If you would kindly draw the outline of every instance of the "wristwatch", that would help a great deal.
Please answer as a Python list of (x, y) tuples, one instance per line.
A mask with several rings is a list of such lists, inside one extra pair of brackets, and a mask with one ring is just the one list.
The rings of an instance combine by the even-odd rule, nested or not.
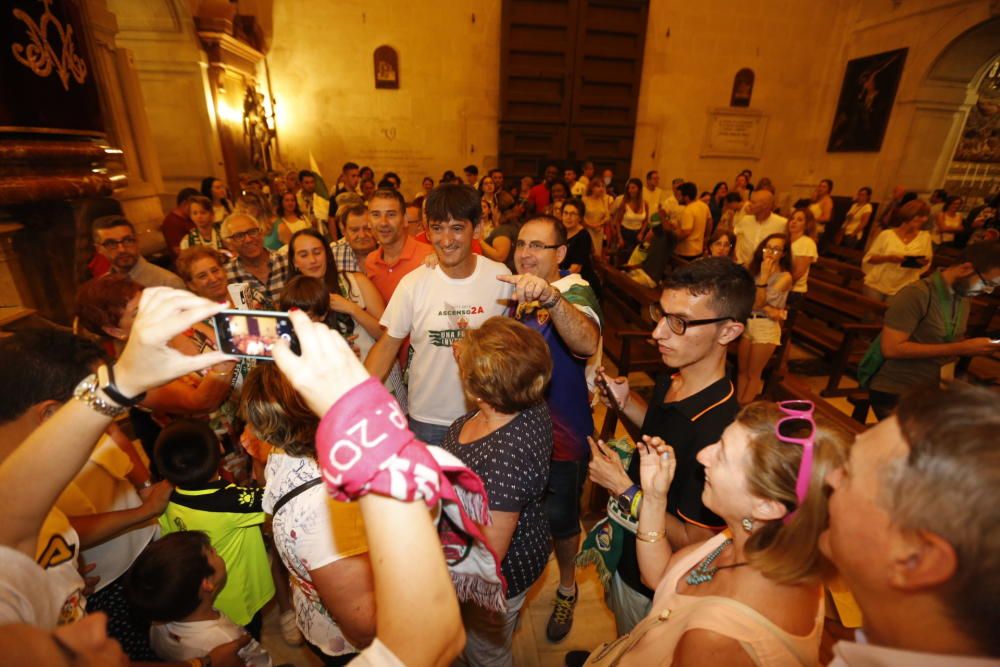
[(639, 489), (638, 485), (633, 484), (621, 494), (616, 497), (616, 502), (621, 510), (626, 515), (631, 515), (632, 505), (634, 499)]
[(127, 407), (105, 400), (98, 392), (100, 387), (98, 376), (95, 372), (83, 379), (75, 388), (73, 394), (74, 399), (82, 401), (99, 413), (108, 417), (114, 418), (126, 412)]
[(136, 396), (130, 398), (123, 395), (115, 384), (113, 366), (101, 365), (98, 369), (97, 373), (99, 386), (103, 392), (117, 404), (126, 408), (130, 408), (139, 404), (147, 396), (145, 391)]

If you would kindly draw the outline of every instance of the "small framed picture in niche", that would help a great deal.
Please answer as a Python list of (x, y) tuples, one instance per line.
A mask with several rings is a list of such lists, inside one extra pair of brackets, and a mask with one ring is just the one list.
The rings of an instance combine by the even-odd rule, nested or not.
[(387, 45), (383, 45), (374, 50), (374, 63), (375, 85), (376, 89), (399, 89), (399, 75), (398, 52), (392, 47)]

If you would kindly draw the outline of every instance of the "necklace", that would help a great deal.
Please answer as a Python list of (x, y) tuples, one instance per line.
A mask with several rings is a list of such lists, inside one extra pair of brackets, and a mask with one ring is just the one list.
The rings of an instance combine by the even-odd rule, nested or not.
[(724, 549), (733, 542), (731, 539), (727, 539), (703, 559), (696, 568), (689, 573), (686, 579), (686, 584), (694, 586), (711, 581), (714, 577), (718, 570), (733, 568), (743, 566), (749, 564), (746, 562), (736, 563), (728, 565), (712, 567), (712, 563), (716, 560)]

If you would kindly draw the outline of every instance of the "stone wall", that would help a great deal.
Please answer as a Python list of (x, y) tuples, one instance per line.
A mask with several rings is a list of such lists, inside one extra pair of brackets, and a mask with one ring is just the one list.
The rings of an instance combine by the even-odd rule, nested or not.
[[(406, 0), (384, 0), (376, 5), (341, 1), (282, 0), (274, 3), (273, 34), (268, 59), (273, 90), (278, 101), (277, 112), (282, 161), (300, 168), (308, 168), (313, 159), (331, 186), (345, 161), (352, 160), (372, 167), (379, 175), (390, 168), (399, 172), (407, 197), (419, 190), (423, 175), (438, 179), (445, 169), (460, 170), (464, 165), (494, 166), (497, 162), (499, 69), (500, 2), (493, 0), (425, 3)], [(384, 43), (395, 48), (399, 56), (399, 90), (375, 89), (373, 51)]]

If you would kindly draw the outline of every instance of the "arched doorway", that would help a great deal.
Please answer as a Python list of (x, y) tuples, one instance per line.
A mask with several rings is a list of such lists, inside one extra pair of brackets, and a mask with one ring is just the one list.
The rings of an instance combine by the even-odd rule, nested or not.
[(899, 165), (897, 182), (906, 184), (910, 188), (924, 192), (940, 187), (945, 181), (969, 111), (977, 99), (979, 85), (991, 65), (1000, 54), (1000, 16), (970, 27), (951, 40), (933, 60), (912, 100), (914, 110), (906, 144)]

